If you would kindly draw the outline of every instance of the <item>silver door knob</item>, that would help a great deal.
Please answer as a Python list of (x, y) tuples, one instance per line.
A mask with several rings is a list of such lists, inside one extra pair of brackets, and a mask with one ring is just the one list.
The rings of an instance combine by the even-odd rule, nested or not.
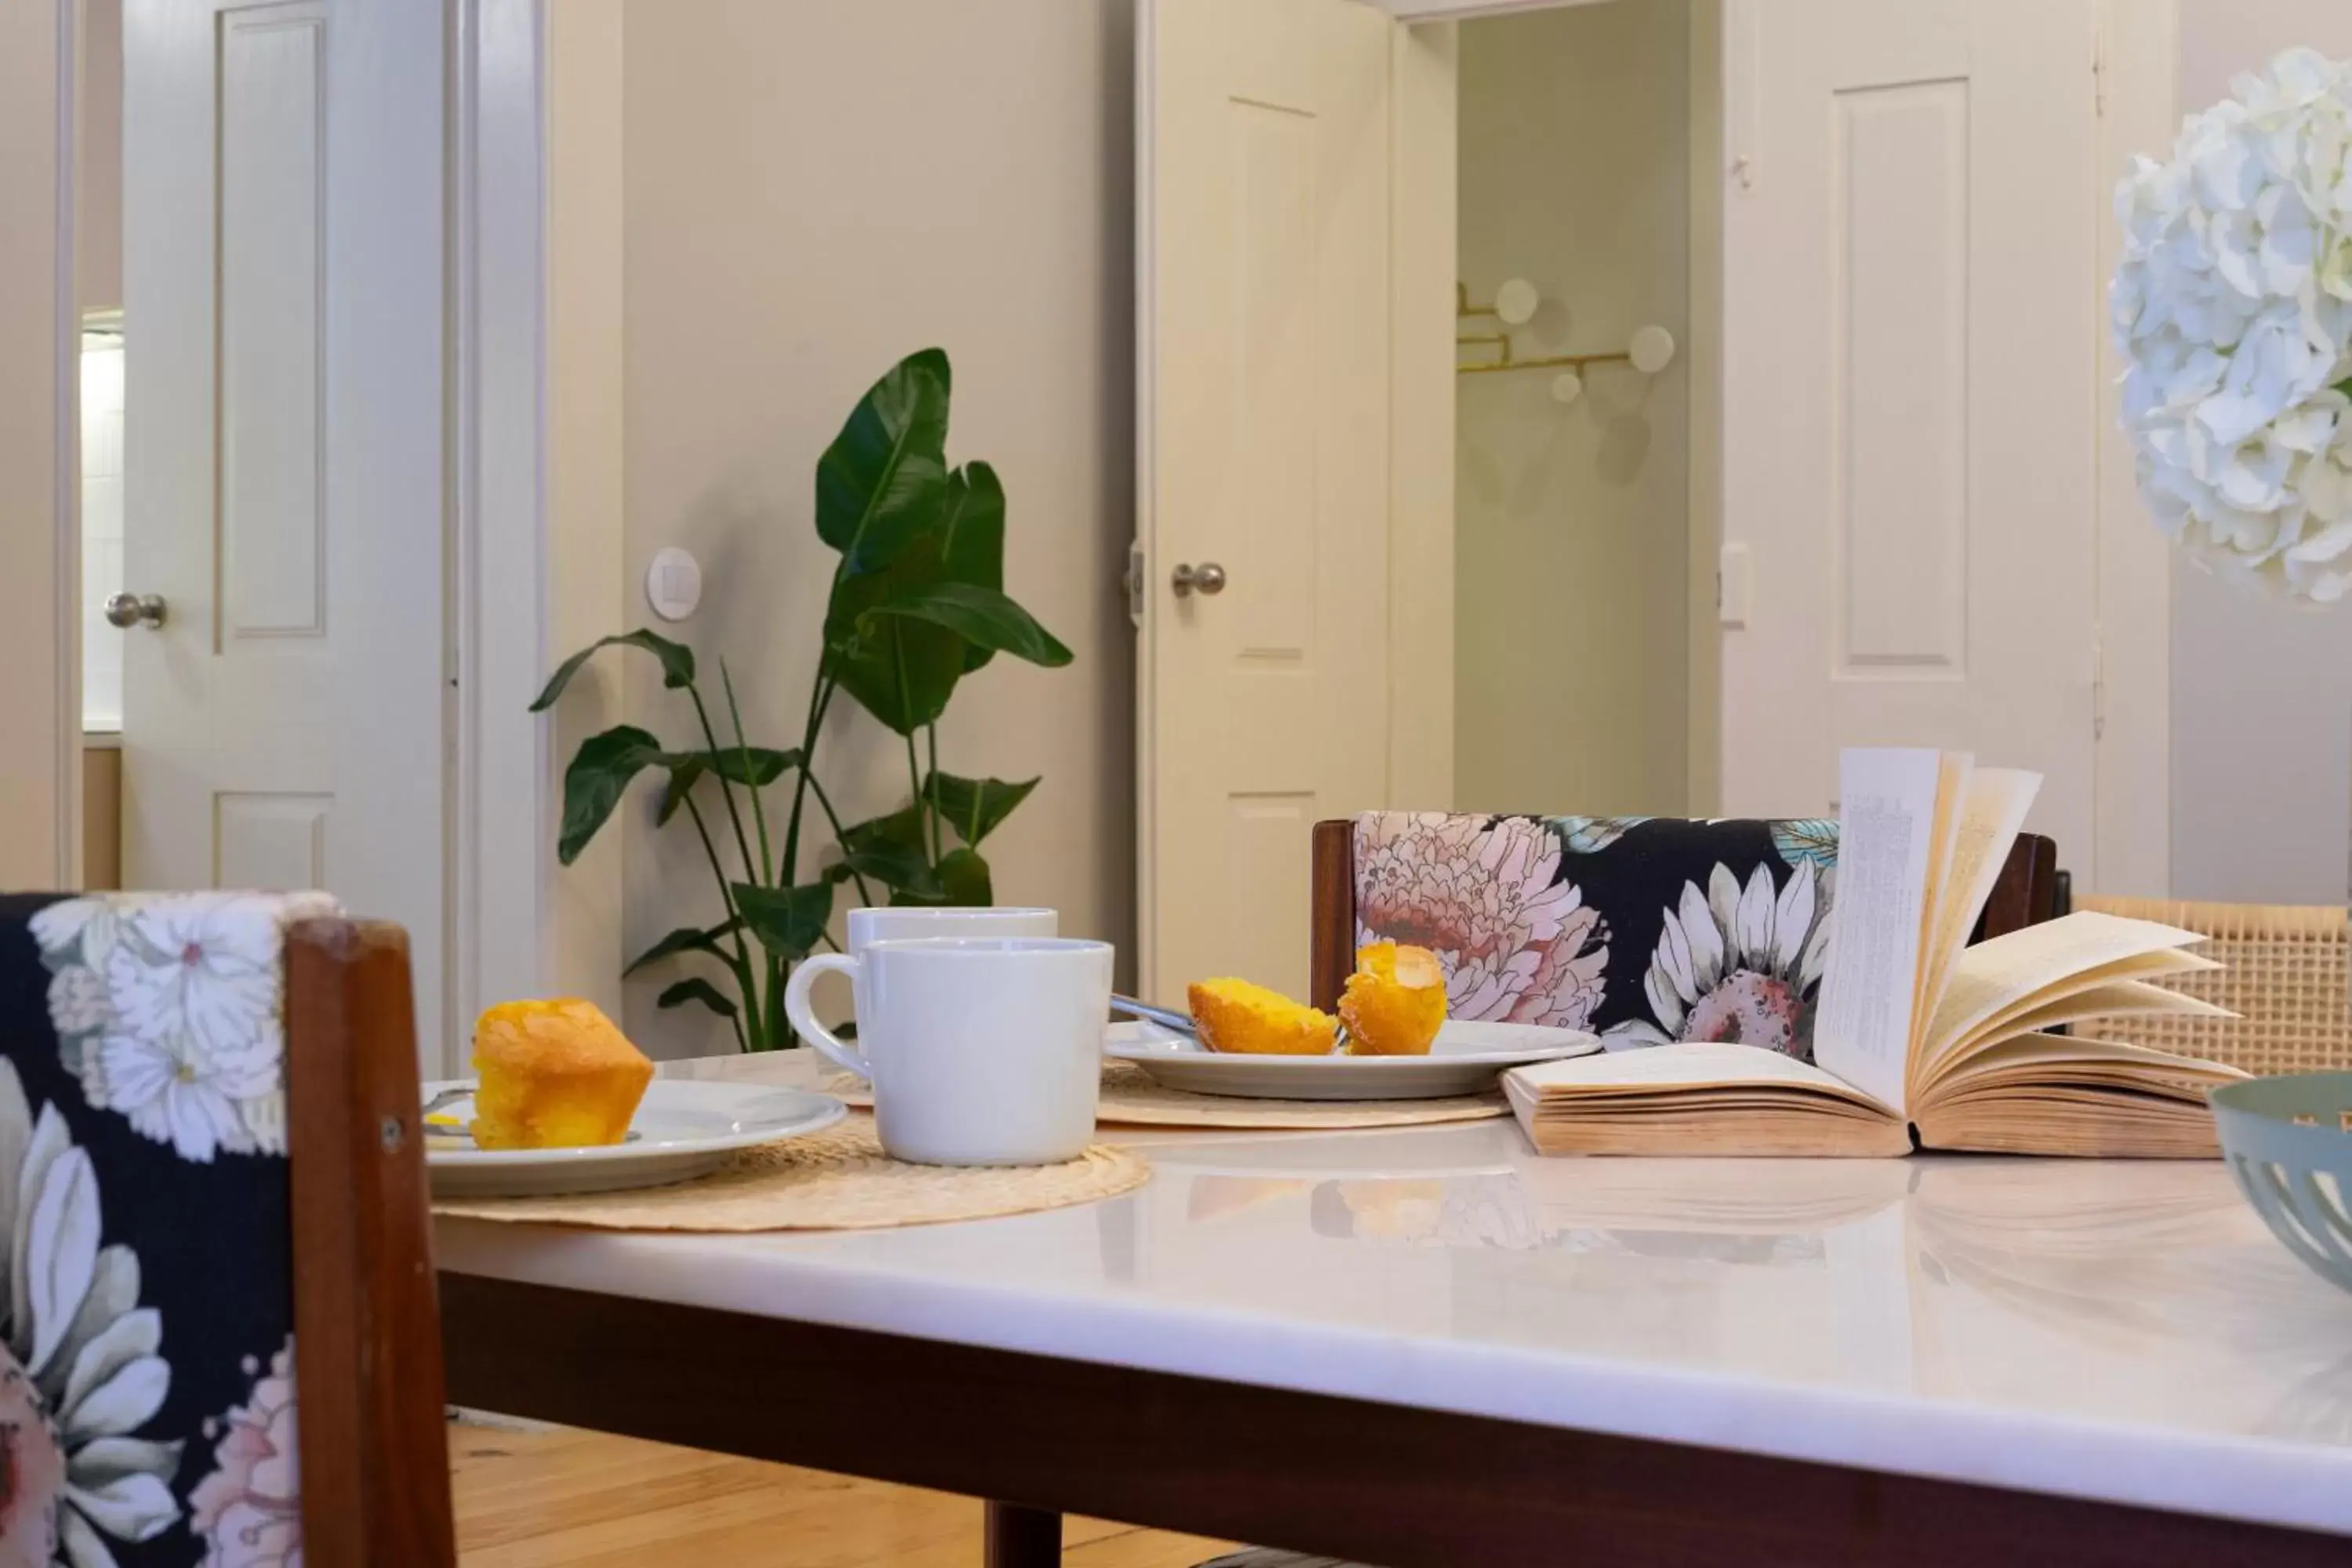
[(1204, 595), (1213, 595), (1221, 592), (1226, 584), (1227, 574), (1222, 566), (1213, 563), (1204, 563), (1197, 566), (1188, 563), (1181, 563), (1175, 567), (1171, 576), (1172, 592), (1181, 598), (1196, 591)]
[(150, 627), (161, 627), (164, 623), (167, 612), (164, 599), (159, 595), (136, 595), (125, 592), (118, 592), (109, 596), (104, 604), (103, 614), (110, 624), (119, 628), (128, 629), (143, 624)]

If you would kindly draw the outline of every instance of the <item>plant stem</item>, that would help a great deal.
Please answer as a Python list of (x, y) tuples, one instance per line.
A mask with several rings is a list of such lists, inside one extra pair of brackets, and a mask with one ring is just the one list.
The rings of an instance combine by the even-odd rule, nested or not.
[(805, 795), (814, 780), (815, 748), (821, 721), (834, 688), (826, 679), (826, 658), (822, 654), (813, 684), (802, 749), (802, 761), (786, 831), (782, 863), (779, 869), (779, 885), (788, 887), (797, 884), (797, 852)]
[[(941, 805), (934, 799), (929, 816), (931, 837), (931, 855), (935, 865), (942, 858), (943, 844), (940, 825)], [(935, 722), (926, 726), (926, 733), (929, 768), (929, 782), (936, 784), (939, 774), (937, 753), (937, 726)]]
[[(928, 837), (934, 840), (936, 837), (935, 815), (925, 803), (914, 736), (910, 733), (905, 737), (910, 782), (919, 816), (919, 825), (926, 828)], [(938, 857), (935, 849), (932, 855), (932, 865), (936, 868)]]
[(760, 847), (761, 877), (767, 875), (771, 861), (770, 843), (760, 787), (755, 784), (751, 756), (730, 674), (722, 658), (720, 665), (722, 683), (739, 753), (744, 772)]
[[(837, 842), (842, 839), (844, 831), (836, 812), (824, 790), (813, 775), (806, 775), (808, 787), (814, 795), (833, 830)], [(875, 903), (870, 887), (860, 874), (852, 868), (850, 873), (856, 885), (860, 899), (869, 907)]]
[[(746, 1036), (745, 1014), (755, 1014), (758, 997), (740, 923), (731, 934), (736, 952), (731, 966), (742, 993), (742, 1007), (734, 1022), (740, 1050), (749, 1051), (754, 1048)], [(721, 891), (722, 904), (730, 919), (739, 921), (740, 918), (701, 812), (689, 795), (683, 799)]]
[(720, 749), (706, 707), (696, 685), (689, 683), (687, 688), (691, 699), (712, 759), (711, 773), (718, 779), (749, 880), (763, 884), (766, 877), (766, 868), (755, 861), (734, 798), (733, 789), (719, 765)]

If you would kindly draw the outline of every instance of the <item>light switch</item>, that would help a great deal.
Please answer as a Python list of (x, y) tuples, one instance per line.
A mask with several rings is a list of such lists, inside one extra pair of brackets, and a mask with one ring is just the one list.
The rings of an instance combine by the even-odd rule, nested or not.
[(656, 552), (648, 564), (645, 586), (647, 602), (654, 614), (666, 622), (680, 622), (693, 614), (698, 605), (701, 589), (701, 573), (696, 558), (681, 548), (667, 547)]
[(1717, 584), (1718, 620), (1723, 626), (1744, 628), (1748, 619), (1751, 592), (1749, 546), (1743, 542), (1723, 544), (1719, 549)]

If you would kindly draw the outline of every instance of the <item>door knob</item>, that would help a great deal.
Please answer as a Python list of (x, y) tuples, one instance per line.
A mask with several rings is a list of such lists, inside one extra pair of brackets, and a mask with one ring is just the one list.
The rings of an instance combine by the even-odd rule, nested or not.
[(1213, 563), (1204, 563), (1197, 566), (1188, 563), (1179, 563), (1171, 574), (1171, 587), (1177, 596), (1183, 597), (1196, 591), (1204, 595), (1213, 595), (1221, 592), (1226, 584), (1227, 574), (1222, 566)]
[(104, 603), (103, 613), (107, 621), (118, 628), (129, 629), (142, 624), (150, 627), (161, 627), (166, 619), (166, 605), (163, 598), (157, 595), (136, 595), (125, 592), (119, 592), (110, 595)]

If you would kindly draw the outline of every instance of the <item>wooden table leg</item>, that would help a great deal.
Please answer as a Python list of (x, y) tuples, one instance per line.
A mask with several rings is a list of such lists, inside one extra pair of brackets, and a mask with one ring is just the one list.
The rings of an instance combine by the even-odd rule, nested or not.
[(985, 1568), (1058, 1568), (1062, 1542), (1062, 1515), (992, 1500), (986, 1504), (985, 1538)]

